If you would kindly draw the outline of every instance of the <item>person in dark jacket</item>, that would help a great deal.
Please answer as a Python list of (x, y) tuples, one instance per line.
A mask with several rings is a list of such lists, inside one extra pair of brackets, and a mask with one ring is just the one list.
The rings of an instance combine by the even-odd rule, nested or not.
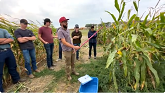
[[(97, 42), (96, 37), (97, 39), (97, 34), (93, 36), (89, 41), (89, 60), (91, 57), (91, 55), (92, 45), (94, 49), (94, 59), (96, 59), (96, 48)], [(92, 24), (91, 28), (88, 33), (88, 38), (89, 38), (97, 31), (94, 30), (94, 26)]]

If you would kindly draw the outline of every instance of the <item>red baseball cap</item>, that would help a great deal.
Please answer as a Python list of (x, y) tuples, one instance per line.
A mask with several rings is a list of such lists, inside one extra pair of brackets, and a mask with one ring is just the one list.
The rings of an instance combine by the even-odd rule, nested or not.
[(69, 19), (64, 18), (66, 17), (61, 17), (59, 20), (60, 23), (64, 21), (69, 20)]

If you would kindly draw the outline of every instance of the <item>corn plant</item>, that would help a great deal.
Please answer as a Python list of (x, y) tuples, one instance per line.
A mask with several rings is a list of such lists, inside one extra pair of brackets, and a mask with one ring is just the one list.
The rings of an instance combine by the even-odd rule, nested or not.
[[(160, 80), (158, 73), (154, 68), (153, 65), (156, 61), (160, 65), (160, 61), (165, 59), (164, 55), (165, 32), (164, 31), (165, 25), (164, 27), (165, 21), (165, 15), (164, 17), (165, 12), (154, 11), (152, 17), (150, 13), (150, 12), (146, 15), (144, 20), (143, 21), (141, 16), (140, 18), (138, 14), (139, 4), (140, 0), (137, 1), (139, 2), (133, 1), (133, 3), (134, 7), (137, 13), (132, 15), (130, 15), (132, 10), (128, 10), (127, 19), (128, 20), (123, 22), (122, 17), (124, 13), (126, 3), (122, 0), (120, 4), (119, 5), (118, 0), (115, 0), (115, 7), (119, 14), (118, 18), (113, 14), (111, 12), (107, 11), (106, 12), (110, 14), (114, 21), (112, 25), (109, 29), (105, 28), (101, 35), (102, 35), (103, 41), (105, 41), (110, 38), (110, 42), (109, 44), (105, 42), (104, 43), (105, 47), (106, 47), (105, 52), (105, 53), (109, 55), (108, 59), (107, 60), (106, 68), (110, 68), (109, 78), (110, 76), (110, 82), (112, 79), (115, 86), (116, 91), (118, 91), (118, 86), (117, 82), (116, 73), (118, 69), (116, 68), (121, 68), (123, 71), (125, 78), (128, 78), (127, 85), (131, 86), (133, 90), (142, 90), (145, 86), (147, 89), (147, 76), (151, 77), (149, 82), (152, 82), (153, 88), (155, 88), (159, 86)], [(152, 20), (148, 20), (150, 15)]]

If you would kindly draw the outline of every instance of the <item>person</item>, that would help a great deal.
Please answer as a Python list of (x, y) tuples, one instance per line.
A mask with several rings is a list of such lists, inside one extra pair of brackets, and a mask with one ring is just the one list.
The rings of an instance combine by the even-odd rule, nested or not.
[[(75, 31), (72, 32), (72, 34), (73, 42), (74, 46), (80, 46), (82, 35), (81, 31), (79, 31), (79, 25), (77, 23), (75, 26)], [(76, 59), (79, 60), (79, 50), (77, 50), (76, 53)]]
[[(91, 57), (91, 55), (92, 45), (94, 49), (94, 59), (96, 59), (96, 48), (97, 42), (96, 37), (97, 39), (97, 34), (93, 36), (89, 41), (89, 58), (88, 56), (89, 60)], [(88, 38), (89, 38), (97, 31), (94, 30), (94, 26), (92, 24), (91, 28), (88, 33)]]
[(15, 85), (17, 82), (22, 82), (26, 80), (24, 79), (20, 79), (20, 77), (16, 69), (17, 69), (16, 59), (15, 58), (13, 53), (11, 49), (11, 47), (9, 43), (13, 42), (14, 40), (14, 38), (9, 34), (7, 30), (3, 29), (0, 28), (0, 92), (4, 92), (2, 83), (3, 71), (4, 65), (5, 63), (8, 69), (9, 74), (11, 75), (12, 81)]
[[(55, 61), (61, 61), (62, 59), (62, 48), (60, 42), (59, 43), (59, 52), (58, 50), (59, 54), (59, 58)], [(60, 28), (61, 27), (59, 27), (56, 32), (56, 36), (58, 37), (57, 33)]]
[(58, 38), (55, 36), (53, 36), (52, 29), (50, 28), (51, 20), (49, 18), (45, 18), (44, 21), (44, 26), (40, 27), (38, 33), (38, 37), (40, 41), (44, 44), (44, 47), (46, 51), (47, 57), (47, 67), (51, 70), (55, 68), (52, 68), (56, 65), (53, 64), (53, 55), (54, 43), (53, 38)]
[[(23, 54), (23, 55), (25, 62), (25, 67), (27, 70), (27, 74), (29, 77), (30, 78), (34, 78), (34, 74), (33, 76), (31, 68), (30, 64), (30, 60), (32, 65), (33, 70), (36, 72), (41, 72), (37, 69), (36, 62), (36, 57), (35, 48), (33, 42), (35, 39), (36, 41), (36, 38), (32, 31), (27, 29), (27, 25), (29, 24), (27, 20), (25, 19), (21, 19), (20, 21), (20, 25), (21, 27), (16, 30), (15, 29), (14, 35), (16, 38), (18, 42), (20, 48)], [(31, 60), (30, 59), (31, 57)]]
[[(79, 75), (79, 73), (75, 72), (75, 64), (74, 66), (75, 59), (75, 55), (74, 50), (77, 50), (81, 47), (77, 46), (74, 46), (72, 42), (71, 43), (70, 31), (66, 28), (68, 28), (68, 21), (69, 19), (64, 18), (66, 17), (61, 17), (59, 20), (59, 22), (61, 26), (61, 28), (59, 30), (57, 34), (58, 34), (58, 38), (60, 41), (60, 42), (62, 49), (65, 59), (66, 66), (65, 69), (66, 75), (68, 80), (70, 80), (73, 78), (69, 75), (73, 74), (76, 75)], [(70, 66), (71, 64), (71, 68), (70, 70)]]

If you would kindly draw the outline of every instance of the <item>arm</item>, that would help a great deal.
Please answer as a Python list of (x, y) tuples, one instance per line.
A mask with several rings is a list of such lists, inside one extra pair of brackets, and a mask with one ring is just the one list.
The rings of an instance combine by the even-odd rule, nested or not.
[(30, 41), (36, 40), (36, 37), (34, 36), (30, 37), (24, 37), (22, 38), (29, 40), (27, 41), (32, 40)]
[(0, 38), (0, 43), (6, 40), (8, 38)]
[(45, 44), (47, 44), (49, 43), (45, 41), (41, 38), (41, 34), (38, 34), (38, 36), (39, 40)]
[(72, 32), (72, 38), (75, 39), (79, 38), (79, 37), (74, 35), (74, 32)]
[[(2, 44), (7, 44), (13, 42), (14, 40), (10, 38), (1, 38), (0, 41), (3, 39), (4, 41), (0, 42), (0, 46)], [(4, 39), (5, 39), (6, 40), (4, 40)]]
[(30, 40), (27, 39), (22, 37), (20, 37), (18, 38), (17, 39), (19, 43), (24, 43)]
[(64, 45), (72, 48), (77, 50), (81, 47), (78, 46), (75, 46), (67, 42), (66, 42), (65, 38), (62, 38), (61, 41)]

